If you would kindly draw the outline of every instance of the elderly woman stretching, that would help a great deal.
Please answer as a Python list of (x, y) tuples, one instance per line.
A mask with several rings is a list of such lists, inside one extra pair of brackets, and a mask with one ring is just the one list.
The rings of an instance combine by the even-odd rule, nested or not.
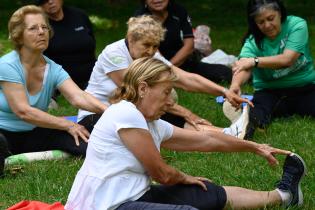
[[(200, 92), (215, 95), (224, 95), (235, 107), (244, 102), (252, 103), (247, 100), (242, 98), (233, 92), (228, 90), (221, 86), (196, 74), (187, 72), (173, 65), (158, 52), (158, 47), (161, 41), (164, 37), (165, 31), (161, 23), (150, 16), (138, 16), (140, 17), (130, 18), (128, 22), (128, 28), (126, 38), (107, 45), (98, 58), (93, 69), (86, 91), (108, 105), (109, 103), (108, 99), (115, 88), (121, 86), (126, 70), (133, 60), (143, 57), (154, 57), (161, 60), (165, 63), (173, 68), (178, 78), (174, 85), (179, 88), (192, 92)], [(202, 130), (215, 130), (221, 133), (223, 129), (212, 126), (209, 122), (203, 120), (189, 110), (175, 103), (173, 106), (168, 107), (167, 114), (162, 116), (163, 119), (179, 127), (187, 127), (191, 124), (195, 128)], [(93, 127), (95, 120), (99, 116), (81, 109), (78, 115), (79, 123), (88, 127)], [(224, 130), (225, 133), (240, 137), (242, 133), (243, 122), (242, 117), (238, 124)]]
[[(121, 210), (126, 209), (222, 209), (228, 207), (232, 209), (258, 208), (270, 205), (278, 205), (282, 203), (287, 206), (301, 204), (302, 200), (299, 184), (306, 170), (303, 160), (298, 155), (263, 144), (259, 144), (249, 141), (239, 141), (234, 137), (217, 132), (207, 133), (179, 128), (159, 119), (168, 109), (173, 104), (170, 94), (177, 77), (170, 67), (160, 61), (153, 58), (141, 58), (136, 60), (131, 64), (121, 85), (111, 99), (112, 105), (104, 112), (91, 134), (88, 146), (86, 159), (76, 177), (65, 207), (68, 210), (81, 210), (91, 209), (98, 210), (117, 209)], [(251, 152), (266, 158), (270, 164), (276, 164), (275, 154), (287, 154), (284, 165), (283, 176), (276, 189), (272, 191), (255, 191), (237, 187), (218, 186), (210, 182), (207, 178), (190, 176), (168, 165), (160, 155), (160, 147), (176, 151), (225, 152)], [(151, 185), (151, 179), (161, 183), (161, 185)]]
[(43, 55), (43, 51), (48, 47), (49, 38), (53, 35), (47, 19), (42, 9), (36, 6), (31, 5), (22, 7), (14, 12), (8, 23), (10, 38), (16, 49), (0, 58), (0, 174), (3, 173), (4, 158), (9, 154), (9, 150), (12, 154), (59, 149), (77, 155), (85, 156), (86, 146), (86, 142), (89, 136), (89, 132), (83, 126), (65, 119), (48, 114), (47, 111), (50, 99), (56, 88), (60, 91), (71, 104), (77, 107), (98, 113), (102, 113), (106, 109), (105, 105), (89, 94), (79, 89), (62, 67)]

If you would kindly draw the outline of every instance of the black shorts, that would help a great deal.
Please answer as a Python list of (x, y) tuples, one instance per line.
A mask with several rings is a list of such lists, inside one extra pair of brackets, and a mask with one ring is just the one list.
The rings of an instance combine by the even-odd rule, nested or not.
[(224, 188), (209, 182), (204, 182), (207, 187), (207, 191), (204, 191), (200, 186), (196, 185), (182, 185), (184, 184), (168, 186), (164, 185), (152, 185), (149, 191), (148, 191), (139, 199), (136, 201), (141, 201), (153, 203), (173, 204), (178, 205), (188, 205), (196, 208), (202, 210), (220, 210), (224, 208), (226, 204), (227, 200), (227, 196)]

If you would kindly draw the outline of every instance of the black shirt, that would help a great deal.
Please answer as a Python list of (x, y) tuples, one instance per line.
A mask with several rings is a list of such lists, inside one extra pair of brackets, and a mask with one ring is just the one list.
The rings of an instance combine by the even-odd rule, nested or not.
[(82, 11), (76, 8), (68, 7), (63, 7), (64, 17), (61, 21), (55, 21), (50, 19), (50, 23), (52, 27), (54, 32), (54, 36), (50, 40), (48, 49), (43, 53), (57, 63), (63, 66), (63, 67), (69, 74), (74, 81), (76, 83), (82, 88), (84, 88), (88, 81), (96, 60), (95, 55), (95, 49), (96, 45), (91, 23), (87, 15)]
[[(165, 38), (160, 44), (159, 50), (164, 57), (169, 60), (182, 48), (183, 44), (183, 39), (193, 37), (193, 33), (192, 29), (191, 20), (185, 8), (178, 4), (174, 2), (170, 1), (168, 7), (168, 18), (164, 21), (163, 25), (167, 30)], [(145, 14), (151, 14), (148, 8), (144, 7), (136, 11), (135, 15), (137, 16)]]

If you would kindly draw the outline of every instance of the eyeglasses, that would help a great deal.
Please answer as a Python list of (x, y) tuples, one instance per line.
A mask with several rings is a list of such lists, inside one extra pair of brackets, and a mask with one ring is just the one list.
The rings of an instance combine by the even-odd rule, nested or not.
[(49, 31), (50, 30), (48, 26), (44, 25), (40, 26), (38, 25), (35, 25), (31, 26), (25, 29), (28, 31), (35, 34), (35, 33), (39, 33), (40, 31), (40, 29), (45, 33)]

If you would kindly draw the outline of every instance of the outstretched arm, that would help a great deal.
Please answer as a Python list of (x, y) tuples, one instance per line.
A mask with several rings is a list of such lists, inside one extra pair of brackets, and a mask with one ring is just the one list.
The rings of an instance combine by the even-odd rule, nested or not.
[(198, 124), (207, 125), (212, 125), (211, 123), (204, 119), (203, 119), (186, 108), (178, 104), (174, 104), (173, 107), (172, 105), (168, 111), (168, 112), (173, 114), (179, 116), (183, 117), (187, 123), (191, 124), (196, 130), (200, 130), (200, 128), (198, 126)]
[(265, 144), (260, 144), (250, 141), (246, 141), (240, 140), (232, 136), (217, 132), (198, 132), (191, 130), (182, 129), (174, 126), (174, 131), (172, 137), (168, 140), (163, 142), (161, 146), (168, 149), (180, 151), (188, 151), (211, 152), (251, 152), (266, 158), (270, 165), (278, 164), (277, 159), (273, 156), (276, 154), (290, 154), (291, 152), (285, 150), (277, 149)]
[(150, 176), (156, 181), (162, 184), (170, 185), (177, 184), (196, 184), (200, 186), (206, 190), (206, 185), (201, 181), (208, 180), (205, 178), (197, 177), (193, 177), (182, 172), (172, 167), (165, 163), (160, 154), (153, 141), (151, 134), (147, 130), (136, 128), (126, 128), (118, 130), (118, 132), (121, 139), (125, 145), (133, 154), (142, 165)]
[(217, 96), (224, 95), (227, 99), (233, 106), (238, 107), (244, 102), (249, 104), (249, 105), (253, 106), (253, 104), (247, 99), (245, 99), (241, 97), (233, 92), (199, 75), (187, 72), (175, 66), (171, 66), (179, 78), (175, 83), (175, 86), (191, 92), (197, 92), (206, 93)]
[(81, 109), (100, 114), (104, 112), (107, 107), (108, 106), (104, 104), (90, 94), (80, 89), (72, 80), (73, 79), (68, 79), (62, 83), (58, 88), (58, 89), (66, 99), (67, 100), (74, 106)]

